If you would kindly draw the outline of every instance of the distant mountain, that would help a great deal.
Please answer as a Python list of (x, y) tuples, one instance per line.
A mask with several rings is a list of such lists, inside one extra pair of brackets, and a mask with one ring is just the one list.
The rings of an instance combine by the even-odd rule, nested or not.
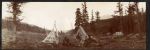
[[(26, 31), (40, 33), (44, 33), (49, 32), (51, 31), (43, 28), (41, 28), (37, 26), (25, 23), (21, 22), (19, 22), (17, 26), (17, 31)], [(9, 29), (7, 30), (12, 30), (13, 28), (13, 22), (5, 19), (2, 19), (2, 29), (5, 28)]]

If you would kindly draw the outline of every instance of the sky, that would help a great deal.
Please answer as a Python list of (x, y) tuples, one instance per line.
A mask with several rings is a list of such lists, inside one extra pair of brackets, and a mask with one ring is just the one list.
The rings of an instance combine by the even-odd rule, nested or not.
[[(20, 21), (22, 22), (38, 26), (42, 28), (45, 28), (51, 30), (54, 28), (54, 24), (56, 21), (56, 23), (57, 30), (61, 30), (64, 31), (69, 30), (74, 28), (75, 20), (75, 16), (76, 18), (75, 13), (77, 8), (82, 8), (82, 5), (80, 5), (84, 2), (28, 2), (24, 4), (21, 8), (22, 12), (23, 12), (21, 16), (19, 17), (24, 19), (22, 20), (24, 21)], [(99, 11), (100, 13), (101, 19), (106, 19), (111, 18), (111, 15), (115, 13), (113, 12), (117, 10), (116, 8), (117, 2), (87, 2), (87, 10), (90, 17), (88, 18), (91, 18), (91, 11), (93, 10), (94, 12)], [(8, 6), (6, 6), (10, 3), (8, 2), (2, 2), (2, 19), (6, 19), (4, 18), (11, 16), (10, 13), (6, 12), (8, 11)], [(144, 8), (145, 11), (146, 7), (146, 2), (140, 2), (139, 4), (139, 8)], [(129, 2), (122, 2), (124, 10), (124, 12), (126, 8), (127, 10), (128, 3)], [(95, 17), (95, 12), (94, 15)]]

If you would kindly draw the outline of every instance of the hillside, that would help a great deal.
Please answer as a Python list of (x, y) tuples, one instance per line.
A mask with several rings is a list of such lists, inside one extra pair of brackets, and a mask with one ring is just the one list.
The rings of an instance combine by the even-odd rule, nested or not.
[[(46, 33), (50, 32), (50, 30), (46, 30), (43, 28), (37, 27), (39, 26), (30, 25), (26, 23), (20, 23), (18, 24), (17, 33), (16, 35), (11, 32), (13, 32), (12, 28), (13, 30), (13, 25), (11, 24), (14, 24), (10, 21), (2, 20), (2, 48), (5, 49), (12, 49), (17, 47), (17, 49), (30, 48), (37, 48), (41, 45), (39, 45), (44, 38), (45, 38), (47, 34)], [(17, 38), (17, 44), (14, 44), (14, 39), (15, 35)]]
[[(18, 23), (17, 27), (17, 31), (26, 31), (38, 33), (44, 33), (49, 32), (51, 31), (43, 28), (37, 27), (39, 26), (32, 25), (25, 23), (21, 22), (19, 23)], [(14, 29), (13, 28), (13, 22), (11, 21), (6, 20), (2, 19), (2, 29), (6, 28), (10, 30)]]
[(104, 34), (106, 35), (106, 33), (111, 33), (112, 34), (116, 32), (119, 32), (121, 29), (122, 31), (125, 35), (127, 35), (131, 33), (146, 33), (146, 14), (145, 13), (141, 13), (141, 15), (140, 13), (138, 17), (137, 15), (132, 16), (126, 15), (121, 17), (119, 16), (113, 16), (113, 18), (106, 19), (102, 19), (98, 21), (91, 21), (87, 27), (90, 29), (88, 29), (84, 26), (83, 26), (87, 32), (94, 33), (95, 35)]

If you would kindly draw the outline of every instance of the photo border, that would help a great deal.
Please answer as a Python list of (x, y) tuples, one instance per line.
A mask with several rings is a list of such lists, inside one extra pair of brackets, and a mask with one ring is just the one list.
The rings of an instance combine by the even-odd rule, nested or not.
[[(150, 44), (149, 39), (150, 39), (150, 36), (149, 36), (150, 35), (150, 26), (149, 25), (150, 25), (150, 12), (149, 12), (150, 10), (149, 10), (149, 6), (150, 6), (150, 0), (2, 0), (2, 2), (11, 2), (11, 1), (16, 1), (16, 2), (119, 2), (120, 1), (120, 2), (135, 2), (135, 1), (138, 1), (138, 2), (146, 2), (146, 16), (147, 16), (147, 25), (146, 26), (147, 26), (147, 33), (146, 33), (146, 50), (150, 50), (150, 47), (149, 44)], [(145, 49), (101, 49), (101, 48), (53, 48), (48, 50), (59, 50), (60, 49), (60, 50), (145, 50)], [(34, 49), (34, 50), (45, 50), (45, 49)], [(1, 10), (2, 10), (2, 3), (1, 4), (0, 6), (1, 6)], [(1, 40), (1, 42), (3, 41), (1, 40), (3, 38), (0, 36), (1, 37), (0, 40)], [(2, 45), (0, 45), (1, 50), (2, 49)], [(4, 50), (10, 50), (10, 49), (4, 49)], [(2, 16), (2, 11), (1, 11), (1, 16)], [(1, 17), (1, 22), (2, 22), (2, 17)], [(1, 23), (1, 26), (2, 26), (2, 23)], [(1, 30), (1, 33), (2, 33), (2, 30)], [(2, 43), (0, 43), (0, 44), (2, 44)], [(1, 27), (2, 28), (2, 27)], [(1, 35), (1, 34), (0, 34)], [(20, 49), (19, 50), (20, 50)], [(32, 50), (32, 49), (31, 49)]]

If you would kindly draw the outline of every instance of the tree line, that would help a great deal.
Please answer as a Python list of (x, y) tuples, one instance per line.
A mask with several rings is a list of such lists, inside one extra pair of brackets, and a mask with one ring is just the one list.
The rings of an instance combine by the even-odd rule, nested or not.
[[(146, 12), (142, 9), (144, 8), (140, 9), (139, 8), (138, 6), (139, 2), (133, 2), (131, 5), (130, 1), (127, 8), (127, 10), (123, 11), (124, 10), (123, 8), (123, 4), (120, 2), (118, 2), (116, 8), (117, 6), (117, 10), (113, 12), (115, 13), (111, 15), (113, 16), (112, 17), (114, 18), (104, 19), (103, 20), (99, 18), (101, 17), (99, 11), (97, 11), (95, 12), (95, 16), (93, 14), (94, 14), (92, 9), (91, 15), (91, 19), (89, 21), (89, 16), (86, 5), (86, 3), (85, 1), (82, 5), (82, 13), (78, 7), (75, 13), (76, 15), (75, 26), (75, 30), (78, 29), (79, 26), (82, 26), (89, 35), (103, 34), (110, 33), (112, 34), (116, 32), (122, 32), (126, 35), (132, 33), (146, 33)], [(141, 10), (143, 11), (138, 11)], [(119, 15), (114, 15), (117, 14)], [(94, 18), (95, 17), (96, 17), (96, 19)], [(101, 13), (103, 13), (102, 11)], [(124, 12), (126, 13), (123, 13)]]

